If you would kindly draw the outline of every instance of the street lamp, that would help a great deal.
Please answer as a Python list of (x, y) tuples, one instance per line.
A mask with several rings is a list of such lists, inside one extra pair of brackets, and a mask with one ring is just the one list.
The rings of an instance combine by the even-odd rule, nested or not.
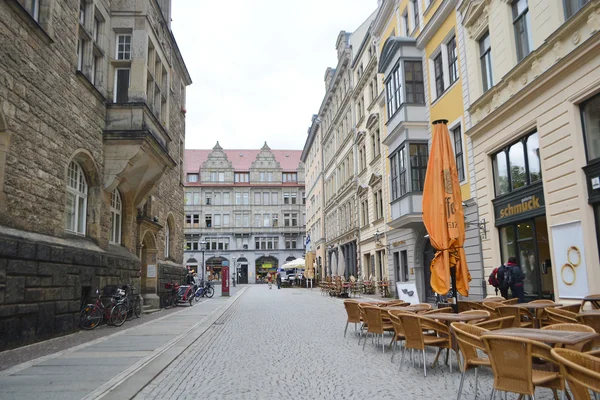
[(203, 241), (200, 242), (202, 254), (202, 271), (201, 278), (204, 282), (205, 274), (205, 269), (206, 271), (205, 264), (205, 254), (206, 246), (207, 242), (203, 240)]
[(233, 286), (236, 287), (236, 273), (237, 275), (236, 268), (236, 256), (232, 257), (233, 264), (233, 268), (232, 268), (230, 273), (232, 277)]

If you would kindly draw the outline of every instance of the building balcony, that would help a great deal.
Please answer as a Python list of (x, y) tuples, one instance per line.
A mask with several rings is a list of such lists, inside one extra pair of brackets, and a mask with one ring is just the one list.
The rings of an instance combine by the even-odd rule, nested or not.
[(423, 196), (422, 192), (410, 192), (390, 203), (391, 213), (391, 221), (387, 224), (393, 228), (413, 228), (422, 226), (423, 222), (422, 217), (422, 200)]
[(140, 207), (145, 201), (147, 197), (161, 181), (167, 172), (175, 167), (176, 163), (168, 153), (168, 145), (170, 141), (168, 134), (145, 103), (125, 103), (123, 104), (107, 104), (106, 127), (103, 134), (105, 162), (105, 178), (104, 185), (106, 190), (110, 191), (118, 187), (122, 194), (132, 196), (135, 207)]

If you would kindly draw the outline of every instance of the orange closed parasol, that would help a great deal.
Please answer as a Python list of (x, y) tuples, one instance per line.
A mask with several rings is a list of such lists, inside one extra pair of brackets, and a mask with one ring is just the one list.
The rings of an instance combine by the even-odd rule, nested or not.
[(463, 247), (465, 239), (465, 225), (461, 194), (454, 154), (447, 126), (447, 120), (433, 121), (433, 133), (432, 142), (424, 185), (422, 208), (423, 208), (423, 221), (428, 232), (431, 244), (437, 251), (431, 264), (431, 287), (437, 294), (447, 294), (450, 289), (451, 281), (456, 280), (454, 297), (457, 291), (464, 296), (468, 296), (470, 276), (467, 266), (465, 252)]

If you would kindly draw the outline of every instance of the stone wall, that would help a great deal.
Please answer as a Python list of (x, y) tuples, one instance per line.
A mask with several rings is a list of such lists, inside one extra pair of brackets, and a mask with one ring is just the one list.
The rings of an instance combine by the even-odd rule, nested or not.
[(185, 284), (185, 280), (187, 273), (187, 269), (183, 267), (179, 266), (175, 266), (167, 264), (158, 264), (158, 292), (159, 296), (162, 294), (167, 292), (167, 289), (165, 289), (165, 284), (172, 282), (177, 282), (181, 284)]
[(127, 254), (112, 254), (101, 250), (53, 244), (8, 235), (0, 234), (0, 333), (0, 351), (78, 331), (78, 317), (82, 302), (92, 297), (96, 290), (110, 284), (124, 285), (128, 283), (139, 288), (140, 274), (140, 264), (138, 259)]

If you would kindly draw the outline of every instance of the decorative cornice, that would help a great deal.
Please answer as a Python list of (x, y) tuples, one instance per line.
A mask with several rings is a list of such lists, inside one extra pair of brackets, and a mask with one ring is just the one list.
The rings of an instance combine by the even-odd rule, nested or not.
[(394, 7), (396, 0), (383, 0), (383, 2), (373, 24), (373, 32), (374, 36), (380, 36), (388, 21), (393, 17), (393, 13)]
[(422, 50), (425, 46), (439, 30), (444, 22), (450, 15), (454, 10), (458, 1), (459, 0), (443, 0), (442, 4), (437, 8), (434, 14), (425, 27), (421, 32), (417, 39), (416, 47)]

